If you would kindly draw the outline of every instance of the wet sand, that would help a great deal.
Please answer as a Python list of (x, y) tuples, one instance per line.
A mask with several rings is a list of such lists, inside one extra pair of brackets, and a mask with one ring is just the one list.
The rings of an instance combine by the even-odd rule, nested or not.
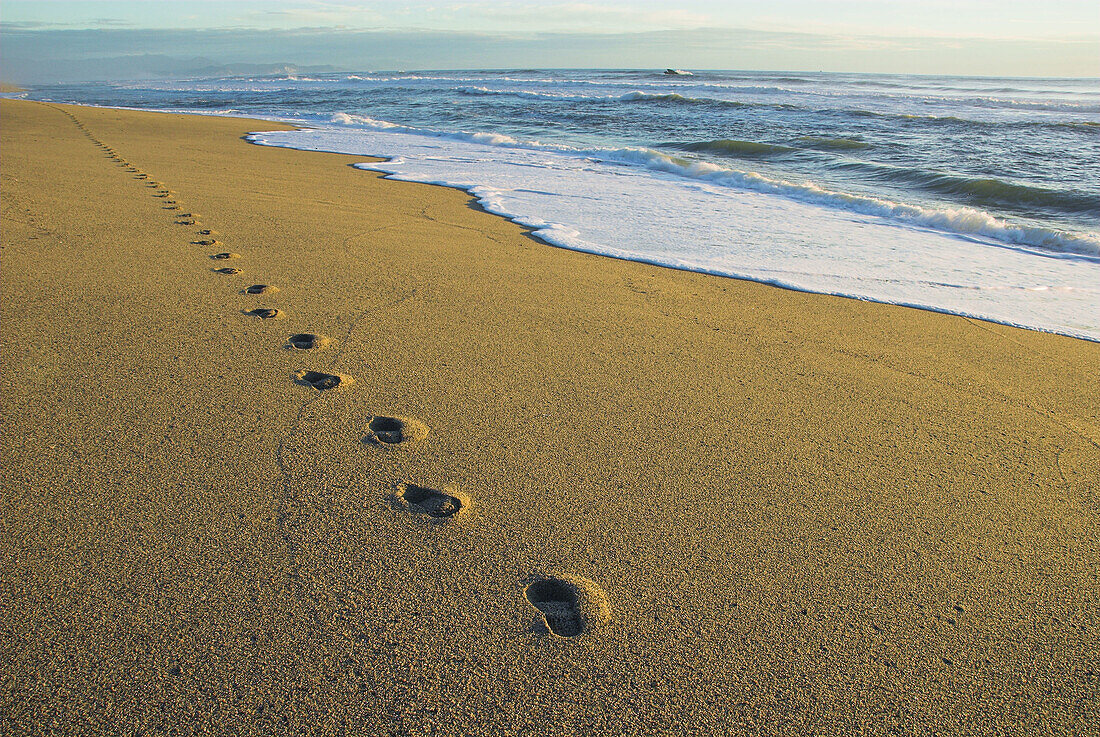
[(3, 431), (0, 440), (2, 731), (69, 734), (120, 733), (485, 735), (826, 734), (1083, 734), (1100, 725), (1100, 396), (1095, 387), (1100, 345), (935, 313), (811, 294), (553, 249), (445, 187), (393, 182), (348, 166), (359, 158), (250, 146), (240, 136), (275, 123), (2, 101), (0, 328)]

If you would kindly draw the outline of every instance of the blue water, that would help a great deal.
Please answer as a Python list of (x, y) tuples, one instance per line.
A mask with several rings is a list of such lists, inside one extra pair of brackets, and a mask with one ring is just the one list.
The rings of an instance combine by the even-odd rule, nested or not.
[[(394, 160), (382, 169), (401, 178), (463, 186), (494, 210), (530, 226), (555, 245), (820, 291), (970, 315), (1087, 338), (1100, 339), (1100, 115), (1100, 80), (695, 71), (690, 75), (667, 75), (658, 70), (509, 70), (503, 71), (326, 74), (315, 76), (241, 77), (39, 87), (29, 94), (36, 99), (138, 108), (248, 115), (296, 121), (316, 131), (256, 138), (259, 143), (387, 156)], [(600, 227), (605, 218), (630, 218), (635, 229)], [(599, 200), (577, 207), (579, 194)]]

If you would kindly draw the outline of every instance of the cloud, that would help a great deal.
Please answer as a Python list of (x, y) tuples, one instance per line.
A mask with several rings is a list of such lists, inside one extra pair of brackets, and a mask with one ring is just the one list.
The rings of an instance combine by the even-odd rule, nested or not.
[(264, 27), (276, 24), (286, 26), (326, 26), (365, 30), (425, 30), (467, 32), (505, 32), (620, 33), (691, 28), (713, 25), (714, 18), (709, 14), (673, 7), (663, 2), (629, 2), (595, 3), (560, 1), (526, 2), (511, 0), (436, 3), (410, 2), (397, 5), (391, 2), (337, 2), (330, 0), (316, 0), (283, 7), (252, 10), (241, 16), (241, 23)]
[(388, 16), (368, 7), (349, 7), (339, 4), (317, 2), (304, 7), (292, 7), (280, 9), (270, 8), (252, 11), (242, 16), (242, 23), (248, 26), (249, 22), (265, 26), (274, 21), (289, 28), (326, 26), (345, 28), (352, 27), (369, 28), (381, 25)]
[(100, 28), (131, 28), (135, 25), (130, 21), (117, 18), (95, 18), (79, 22), (35, 21), (0, 21), (0, 33), (11, 31), (34, 31)]
[(598, 32), (611, 33), (694, 28), (706, 26), (714, 21), (710, 15), (655, 3), (656, 9), (641, 8), (639, 4), (613, 3), (548, 2), (535, 5), (513, 2), (470, 2), (441, 6), (438, 10), (438, 20), (451, 27), (458, 23), (486, 28), (495, 27), (550, 32)]

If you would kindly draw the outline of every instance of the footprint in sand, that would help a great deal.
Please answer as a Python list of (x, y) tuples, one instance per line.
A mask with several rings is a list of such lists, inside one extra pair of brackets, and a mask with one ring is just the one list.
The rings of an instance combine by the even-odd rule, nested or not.
[(375, 416), (368, 421), (368, 433), (363, 439), (363, 443), (388, 447), (400, 446), (420, 441), (426, 438), (429, 432), (428, 426), (414, 419), (403, 417)]
[(296, 374), (296, 380), (300, 383), (311, 387), (319, 391), (330, 390), (338, 387), (350, 385), (354, 381), (348, 376), (312, 371), (304, 371)]
[(176, 221), (176, 224), (188, 226), (195, 225), (196, 221), (192, 219), (181, 219)]
[(288, 347), (293, 349), (302, 350), (312, 350), (325, 348), (332, 342), (330, 338), (317, 334), (311, 334), (303, 333), (291, 335), (288, 339)]
[(240, 255), (236, 253), (226, 252), (215, 254), (210, 256), (211, 259), (218, 260), (225, 260), (229, 259), (240, 258)]
[[(207, 236), (212, 235), (213, 231), (209, 229), (202, 229), (197, 231), (199, 235)], [(216, 241), (211, 241), (211, 244), (218, 242)]]
[(244, 314), (257, 317), (263, 319), (279, 319), (283, 316), (282, 312), (275, 308), (255, 308), (255, 309), (244, 311)]
[(250, 286), (243, 290), (244, 293), (254, 295), (274, 293), (279, 291), (278, 287), (264, 284), (255, 284)]
[(605, 594), (593, 581), (569, 574), (561, 574), (554, 576), (540, 576), (525, 588), (526, 599), (542, 614), (545, 625), (552, 634), (559, 637), (574, 637), (610, 620), (610, 608)]
[(424, 514), (438, 521), (448, 521), (455, 518), (464, 510), (469, 508), (471, 504), (469, 496), (459, 491), (454, 484), (446, 484), (439, 490), (408, 483), (404, 483), (399, 486), (396, 501), (404, 508), (415, 513)]
[(214, 270), (215, 273), (230, 275), (240, 274), (242, 270), (238, 268), (228, 267), (220, 268)]
[(215, 239), (206, 239), (202, 240), (191, 241), (195, 245), (206, 246), (213, 246), (218, 245), (221, 243)]

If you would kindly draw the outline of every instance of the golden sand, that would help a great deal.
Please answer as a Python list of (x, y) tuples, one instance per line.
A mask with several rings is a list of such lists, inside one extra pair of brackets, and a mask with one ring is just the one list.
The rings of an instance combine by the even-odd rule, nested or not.
[(240, 136), (276, 123), (2, 102), (2, 417), (0, 496), (2, 688), (3, 732), (424, 735), (897, 734), (1083, 734), (1100, 724), (1100, 392), (1096, 392), (1100, 345), (941, 314), (792, 291), (550, 248), (451, 189), (388, 181), (348, 166), (361, 158), (250, 146)]

